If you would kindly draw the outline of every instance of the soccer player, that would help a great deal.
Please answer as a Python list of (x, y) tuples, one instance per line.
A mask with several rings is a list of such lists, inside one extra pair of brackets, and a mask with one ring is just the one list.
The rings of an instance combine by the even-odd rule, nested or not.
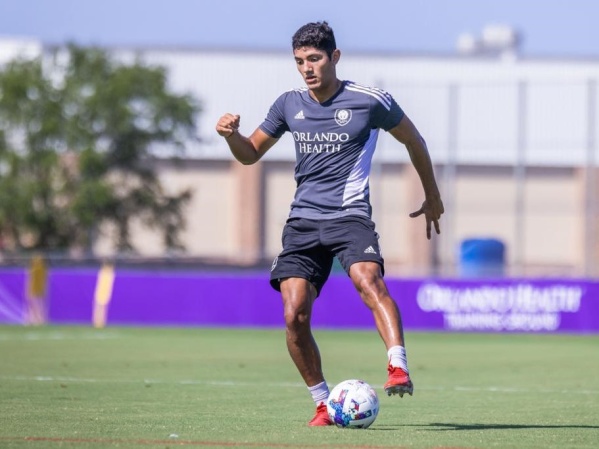
[(341, 55), (336, 43), (333, 31), (326, 21), (305, 24), (292, 37), (292, 47), (296, 65), (307, 87), (285, 92), (274, 102), (262, 124), (248, 137), (239, 133), (240, 116), (228, 112), (219, 119), (215, 129), (226, 141), (234, 157), (243, 164), (255, 164), (272, 147), (285, 132), (290, 132), (295, 140), (296, 163), (295, 168), (296, 191), (283, 232), (283, 250), (273, 262), (270, 281), (272, 286), (282, 293), (288, 350), (316, 405), (316, 413), (309, 426), (324, 426), (333, 424), (327, 415), (326, 404), (329, 390), (323, 374), (320, 354), (311, 330), (312, 306), (329, 276), (335, 255), (341, 263), (366, 306), (372, 311), (377, 329), (386, 347), (388, 356), (388, 379), (384, 386), (386, 394), (413, 394), (413, 384), (409, 375), (401, 317), (397, 303), (391, 298), (383, 278), (384, 266), (369, 200), (369, 173), (379, 129), (386, 131), (405, 146), (423, 186), (424, 200), (420, 209), (410, 214), (411, 217), (425, 216), (427, 237), (431, 239), (431, 228), (440, 233), (439, 219), (444, 210), (427, 147), (418, 130), (388, 92), (337, 78), (336, 67)]

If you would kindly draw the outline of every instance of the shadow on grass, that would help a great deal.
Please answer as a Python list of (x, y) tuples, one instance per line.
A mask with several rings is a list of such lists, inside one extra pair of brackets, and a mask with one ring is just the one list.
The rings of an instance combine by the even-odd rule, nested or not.
[(591, 425), (578, 425), (574, 424), (566, 425), (516, 424), (479, 424), (439, 423), (431, 423), (427, 425), (408, 425), (404, 424), (375, 426), (370, 429), (375, 430), (399, 430), (406, 427), (431, 427), (427, 431), (457, 431), (480, 430), (504, 430), (527, 429), (565, 429), (569, 428), (582, 429), (599, 429), (599, 426)]

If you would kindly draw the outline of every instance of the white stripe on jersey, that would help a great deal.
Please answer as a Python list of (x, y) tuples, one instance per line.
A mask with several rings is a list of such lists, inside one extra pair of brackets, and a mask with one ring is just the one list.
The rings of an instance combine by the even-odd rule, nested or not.
[(372, 158), (375, 150), (379, 129), (371, 129), (370, 135), (363, 148), (346, 182), (343, 194), (343, 202), (342, 207), (346, 207), (355, 201), (364, 199), (369, 192), (369, 176)]
[(288, 92), (304, 92), (308, 90), (308, 88), (306, 87), (301, 87), (297, 88), (293, 88), (287, 91)]
[(378, 100), (387, 110), (391, 110), (391, 102), (390, 95), (386, 92), (381, 90), (381, 89), (369, 87), (357, 84), (353, 82), (347, 82), (346, 89), (357, 92), (361, 92), (372, 96)]

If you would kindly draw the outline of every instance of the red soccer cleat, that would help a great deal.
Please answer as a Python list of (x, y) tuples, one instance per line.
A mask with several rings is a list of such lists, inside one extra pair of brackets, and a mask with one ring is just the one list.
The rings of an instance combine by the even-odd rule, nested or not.
[(326, 404), (323, 402), (317, 406), (315, 415), (312, 420), (307, 424), (310, 426), (325, 426), (334, 425), (328, 414)]
[(402, 369), (398, 367), (392, 367), (390, 364), (388, 367), (388, 379), (384, 386), (384, 389), (388, 396), (399, 394), (400, 397), (403, 397), (404, 393), (413, 394), (413, 384), (408, 374)]

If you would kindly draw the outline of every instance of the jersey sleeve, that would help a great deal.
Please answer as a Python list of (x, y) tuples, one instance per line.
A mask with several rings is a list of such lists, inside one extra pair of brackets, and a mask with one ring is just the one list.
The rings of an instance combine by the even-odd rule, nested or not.
[(398, 125), (405, 114), (404, 112), (392, 96), (388, 93), (382, 90), (378, 90), (378, 95), (372, 99), (373, 106), (371, 111), (372, 117), (372, 124), (374, 128), (380, 128), (386, 131), (388, 131)]
[(271, 137), (276, 138), (280, 138), (286, 131), (290, 131), (288, 125), (285, 119), (284, 112), (286, 94), (283, 94), (273, 103), (265, 119), (259, 127), (264, 132)]

